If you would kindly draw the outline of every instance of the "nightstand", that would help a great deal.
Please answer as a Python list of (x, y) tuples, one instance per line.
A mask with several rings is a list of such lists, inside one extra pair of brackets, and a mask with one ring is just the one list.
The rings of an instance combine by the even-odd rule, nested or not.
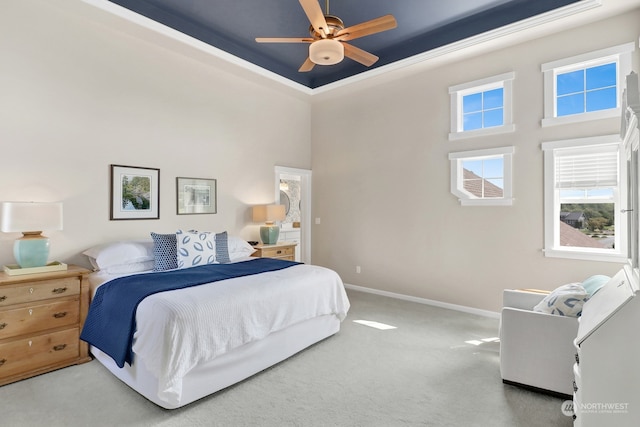
[(89, 307), (89, 283), (87, 277), (89, 270), (79, 267), (70, 265), (67, 270), (43, 273), (13, 276), (0, 271), (0, 386), (64, 367), (90, 361), (87, 344), (78, 339)]
[(295, 248), (298, 243), (292, 242), (283, 241), (278, 243), (269, 245), (264, 244), (260, 244), (253, 246), (257, 251), (251, 255), (255, 257), (270, 258), (274, 258), (286, 260), (295, 261)]

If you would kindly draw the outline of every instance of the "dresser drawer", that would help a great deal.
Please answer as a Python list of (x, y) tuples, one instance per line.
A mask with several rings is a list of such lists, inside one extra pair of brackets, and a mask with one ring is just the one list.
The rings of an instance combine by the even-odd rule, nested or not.
[(30, 302), (65, 296), (79, 295), (80, 291), (80, 279), (76, 277), (64, 278), (28, 282), (19, 284), (0, 287), (0, 308), (10, 305)]
[(51, 300), (47, 302), (35, 304), (23, 304), (9, 308), (0, 309), (0, 340), (25, 334), (72, 325), (77, 325), (79, 321), (79, 312), (80, 306), (78, 297), (69, 299)]
[(294, 247), (291, 246), (287, 247), (263, 248), (262, 251), (262, 257), (276, 258), (293, 256), (295, 253)]
[(78, 358), (79, 354), (79, 329), (75, 328), (52, 333), (39, 335), (23, 339), (13, 340), (0, 344), (0, 379), (4, 378), (24, 372), (46, 367), (69, 359)]

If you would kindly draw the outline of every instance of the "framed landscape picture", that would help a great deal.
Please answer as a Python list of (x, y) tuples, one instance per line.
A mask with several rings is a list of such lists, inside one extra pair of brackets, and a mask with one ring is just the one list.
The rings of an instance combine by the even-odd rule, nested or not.
[(177, 214), (213, 214), (217, 213), (217, 196), (216, 179), (193, 178), (177, 177)]
[(111, 189), (110, 212), (110, 220), (116, 220), (155, 219), (159, 219), (159, 169), (117, 165), (111, 165)]

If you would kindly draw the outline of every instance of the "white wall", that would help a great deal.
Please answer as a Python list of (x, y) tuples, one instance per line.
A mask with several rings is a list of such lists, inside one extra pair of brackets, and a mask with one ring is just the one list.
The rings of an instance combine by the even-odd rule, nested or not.
[[(381, 78), (379, 85), (360, 91), (356, 85), (321, 96), (310, 106), (307, 97), (263, 84), (265, 79), (230, 67), (165, 38), (77, 0), (16, 0), (3, 3), (0, 19), (0, 200), (64, 201), (65, 230), (51, 233), (53, 260), (86, 263), (79, 253), (91, 245), (110, 240), (148, 236), (149, 231), (172, 232), (177, 228), (224, 229), (249, 239), (257, 237), (257, 225), (250, 224), (249, 205), (273, 201), (274, 165), (313, 169), (313, 217), (321, 217), (321, 224), (313, 226), (313, 262), (335, 268), (347, 283), (490, 310), (499, 310), (502, 288), (525, 287), (550, 288), (597, 273), (612, 274), (620, 265), (545, 258), (541, 252), (543, 240), (542, 141), (614, 133), (620, 128), (617, 120), (541, 129), (542, 107), (541, 63), (634, 40), (640, 32), (640, 11), (516, 46), (427, 69), (417, 74), (402, 69), (401, 79)], [(514, 114), (518, 132), (495, 137), (449, 142), (449, 86), (509, 71), (516, 71)], [(516, 145), (514, 183), (516, 202), (513, 207), (461, 207), (449, 190), (449, 151)], [(160, 220), (109, 221), (109, 164), (155, 167), (161, 170)], [(176, 216), (175, 180), (177, 176), (218, 179), (218, 215)], [(11, 246), (17, 234), (0, 233), (0, 264), (12, 263)], [(362, 266), (362, 274), (355, 274), (355, 265)]]
[[(368, 82), (366, 90), (350, 90), (316, 98), (313, 106), (312, 163), (314, 178), (314, 216), (321, 219), (320, 225), (313, 225), (313, 262), (336, 269), (345, 282), (375, 289), (495, 311), (500, 310), (503, 288), (531, 288), (552, 289), (567, 282), (580, 281), (593, 274), (613, 274), (621, 264), (544, 258), (543, 252), (543, 164), (540, 143), (544, 141), (618, 133), (620, 124), (616, 119), (541, 129), (543, 98), (542, 63), (627, 42), (637, 42), (640, 31), (640, 11), (555, 35), (412, 74), (402, 69), (401, 79), (393, 81), (387, 76), (376, 87)], [(450, 118), (449, 87), (514, 70), (514, 118), (517, 129), (515, 133), (456, 141), (448, 141)], [(446, 156), (450, 152), (515, 145), (514, 166), (514, 207), (462, 207), (450, 192), (450, 166)], [(634, 56), (634, 69), (638, 70), (638, 52)], [(361, 274), (356, 274), (356, 266), (361, 266)]]
[[(249, 205), (273, 202), (274, 165), (310, 168), (310, 107), (307, 101), (265, 87), (196, 59), (198, 55), (183, 56), (174, 42), (150, 43), (147, 39), (161, 37), (80, 1), (56, 0), (52, 1), (23, 0), (3, 2), (0, 18), (0, 134), (0, 201), (62, 201), (64, 205), (64, 231), (44, 233), (51, 237), (52, 259), (87, 264), (80, 252), (93, 244), (119, 239), (148, 237), (150, 231), (172, 232), (181, 227), (218, 231), (226, 230), (249, 239), (257, 237), (257, 226), (251, 223)], [(160, 220), (109, 221), (109, 168), (110, 164), (160, 168)], [(214, 215), (176, 215), (176, 176), (218, 179), (218, 213)], [(0, 233), (0, 265), (13, 262), (12, 243), (19, 233)]]

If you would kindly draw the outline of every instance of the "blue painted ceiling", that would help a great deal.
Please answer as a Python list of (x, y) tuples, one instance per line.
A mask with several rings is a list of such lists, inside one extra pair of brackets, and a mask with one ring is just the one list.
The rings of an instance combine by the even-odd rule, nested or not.
[[(330, 14), (340, 17), (348, 27), (391, 13), (397, 21), (397, 28), (353, 40), (349, 43), (381, 58), (373, 65), (367, 67), (348, 58), (335, 65), (314, 67), (313, 71), (302, 73), (297, 71), (308, 56), (308, 44), (256, 43), (255, 37), (309, 37), (309, 21), (298, 0), (109, 0), (117, 4), (293, 81), (312, 89), (452, 43), (574, 3), (580, 0), (331, 0), (328, 5)], [(326, 13), (326, 0), (318, 0), (322, 11)]]

